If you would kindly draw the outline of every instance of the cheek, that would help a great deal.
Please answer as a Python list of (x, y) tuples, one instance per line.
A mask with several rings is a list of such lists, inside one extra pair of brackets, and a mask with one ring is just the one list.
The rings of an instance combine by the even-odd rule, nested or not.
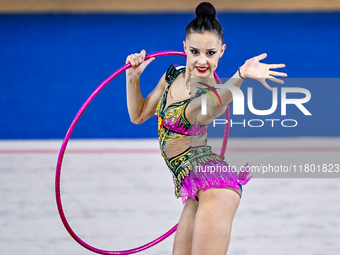
[(216, 68), (218, 64), (218, 59), (216, 60), (217, 59), (212, 59), (209, 61), (209, 65), (213, 68)]
[(191, 58), (187, 60), (189, 61), (188, 62), (191, 67), (195, 66), (196, 62), (195, 58)]

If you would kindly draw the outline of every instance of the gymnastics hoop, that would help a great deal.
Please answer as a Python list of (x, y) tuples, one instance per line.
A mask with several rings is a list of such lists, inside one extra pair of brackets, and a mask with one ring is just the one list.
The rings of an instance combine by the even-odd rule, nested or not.
[[(130, 67), (131, 67), (131, 62), (123, 66), (116, 71), (112, 74), (98, 86), (85, 102), (80, 109), (73, 120), (68, 130), (64, 139), (60, 150), (56, 168), (55, 189), (57, 206), (61, 220), (67, 230), (74, 240), (87, 249), (100, 254), (109, 255), (118, 255), (135, 253), (146, 249), (151, 247), (170, 236), (177, 228), (178, 223), (171, 229), (167, 232), (158, 238), (142, 246), (133, 249), (121, 251), (107, 251), (96, 248), (86, 243), (77, 236), (70, 226), (68, 222), (64, 213), (61, 201), (60, 183), (61, 169), (63, 159), (68, 142), (73, 131), (78, 121), (83, 113), (87, 107), (99, 92), (112, 80), (121, 73)], [(222, 146), (220, 155), (223, 156), (225, 153), (228, 138), (229, 134), (229, 107), (228, 105), (224, 116), (228, 121), (228, 125), (225, 125), (223, 144)], [(186, 56), (185, 52), (177, 51), (161, 51), (146, 55), (144, 60), (154, 57), (169, 55), (175, 55)], [(219, 78), (216, 73), (213, 74), (220, 84), (221, 82)]]

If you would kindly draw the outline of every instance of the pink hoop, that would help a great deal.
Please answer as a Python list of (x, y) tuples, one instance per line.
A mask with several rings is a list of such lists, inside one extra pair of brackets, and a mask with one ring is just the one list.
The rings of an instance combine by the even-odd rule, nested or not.
[[(124, 254), (129, 254), (138, 252), (149, 248), (170, 236), (177, 228), (178, 223), (171, 229), (163, 235), (156, 239), (142, 246), (133, 249), (122, 251), (107, 251), (99, 249), (89, 245), (79, 238), (73, 231), (68, 223), (64, 213), (61, 201), (60, 184), (61, 168), (63, 159), (68, 142), (73, 131), (79, 119), (87, 107), (98, 93), (113, 79), (132, 65), (129, 62), (123, 66), (116, 71), (100, 84), (96, 89), (85, 102), (80, 109), (73, 120), (67, 132), (62, 144), (59, 154), (56, 170), (55, 186), (56, 200), (59, 213), (61, 219), (66, 229), (73, 238), (77, 242), (84, 247), (94, 252), (101, 254), (119, 255)], [(162, 52), (157, 52), (146, 55), (145, 59), (148, 59), (154, 57), (169, 55), (175, 55), (186, 56), (185, 52), (177, 51), (160, 51)], [(228, 138), (229, 134), (229, 124), (227, 125), (225, 125), (224, 138), (222, 147), (220, 155), (223, 156), (225, 152)], [(228, 106), (225, 113), (226, 119), (228, 119), (228, 124), (229, 122), (229, 106)], [(219, 78), (215, 72), (214, 74), (219, 83), (221, 83)]]

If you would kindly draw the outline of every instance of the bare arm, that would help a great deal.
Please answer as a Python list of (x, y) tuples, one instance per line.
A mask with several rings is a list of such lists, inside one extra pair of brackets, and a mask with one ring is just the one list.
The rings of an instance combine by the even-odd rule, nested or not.
[(133, 54), (128, 56), (126, 63), (130, 62), (132, 66), (126, 70), (126, 79), (127, 101), (128, 110), (130, 117), (131, 121), (135, 124), (141, 124), (154, 115), (158, 102), (162, 95), (165, 89), (167, 84), (165, 80), (165, 72), (156, 86), (145, 99), (142, 96), (140, 89), (140, 76), (146, 67), (154, 58), (149, 59), (144, 62), (145, 56), (145, 52), (143, 49), (140, 54)]
[[(209, 96), (209, 100), (207, 100), (207, 115), (209, 118), (209, 122), (210, 122), (215, 118), (221, 115), (225, 112), (227, 105), (233, 100), (233, 96), (229, 89), (220, 89), (219, 91), (218, 89), (218, 94), (220, 97), (222, 102), (222, 106), (219, 104), (215, 105), (212, 99)], [(240, 88), (244, 80), (239, 76), (238, 71), (223, 85), (232, 85), (236, 87)]]
[[(247, 60), (240, 69), (243, 78), (251, 78), (260, 81), (267, 89), (272, 90), (272, 88), (266, 83), (266, 79), (283, 84), (283, 80), (278, 79), (272, 76), (273, 75), (285, 77), (288, 75), (286, 73), (271, 71), (268, 69), (273, 68), (280, 68), (286, 66), (283, 64), (266, 64), (258, 62), (267, 56), (265, 53)], [(193, 100), (192, 102), (193, 104), (191, 108), (191, 115), (194, 119), (203, 124), (209, 123), (215, 118), (221, 115), (225, 112), (227, 106), (233, 99), (232, 93), (227, 89), (220, 89), (218, 92), (222, 102), (222, 107), (219, 102), (216, 106), (211, 97), (207, 97), (207, 115), (201, 115), (201, 100)], [(244, 80), (240, 77), (237, 71), (224, 85), (232, 85), (239, 88)]]
[(140, 81), (139, 77), (127, 77), (127, 100), (128, 110), (130, 117), (131, 121), (135, 124), (141, 124), (154, 115), (158, 102), (162, 95), (165, 89), (166, 85), (165, 76), (165, 72), (162, 77), (159, 81), (156, 87), (151, 91), (149, 95), (144, 99), (143, 98), (140, 91)]

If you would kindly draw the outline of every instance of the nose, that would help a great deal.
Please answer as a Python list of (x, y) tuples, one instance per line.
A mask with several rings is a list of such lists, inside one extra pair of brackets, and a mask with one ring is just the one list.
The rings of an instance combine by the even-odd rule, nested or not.
[(207, 57), (203, 54), (200, 54), (198, 61), (198, 64), (201, 65), (205, 65), (207, 63), (206, 58)]

